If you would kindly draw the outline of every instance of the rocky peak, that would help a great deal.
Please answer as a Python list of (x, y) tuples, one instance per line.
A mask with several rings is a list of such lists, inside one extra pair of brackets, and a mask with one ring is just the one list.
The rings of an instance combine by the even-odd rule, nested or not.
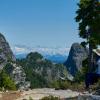
[(69, 54), (67, 61), (66, 60), (65, 64), (69, 72), (74, 76), (76, 73), (76, 72), (80, 70), (82, 66), (82, 61), (87, 58), (88, 54), (88, 51), (85, 49), (87, 48), (85, 48), (81, 45), (79, 43), (75, 43), (73, 44), (72, 44)]
[(12, 51), (9, 45), (4, 36), (0, 33), (0, 70), (5, 69), (5, 70), (10, 76), (18, 87), (20, 88), (18, 89), (23, 89), (31, 87), (30, 86), (30, 82), (26, 82), (26, 75), (22, 67), (23, 66), (21, 66), (16, 63), (16, 59), (15, 56), (14, 56)]
[(11, 50), (9, 45), (4, 36), (0, 33), (0, 69), (2, 69), (8, 60), (9, 61), (16, 61), (16, 60)]

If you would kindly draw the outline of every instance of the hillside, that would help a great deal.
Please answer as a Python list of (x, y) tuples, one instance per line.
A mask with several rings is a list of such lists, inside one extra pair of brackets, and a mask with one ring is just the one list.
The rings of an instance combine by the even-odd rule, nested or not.
[[(14, 81), (15, 84), (16, 85), (17, 89), (25, 89), (25, 88), (28, 88), (30, 83), (29, 82), (26, 82), (26, 74), (24, 72), (22, 68), (22, 66), (20, 66), (20, 65), (16, 64), (16, 59), (10, 47), (8, 42), (6, 41), (5, 37), (0, 33), (0, 74), (1, 74), (0, 80), (2, 80), (0, 82), (2, 81), (2, 83), (0, 83), (1, 85), (0, 85), (0, 88), (3, 88), (4, 87), (6, 90), (7, 86), (9, 84), (9, 87), (8, 88), (11, 87), (11, 84), (9, 84), (9, 82), (12, 83), (12, 82), (10, 82), (10, 81)], [(9, 78), (9, 82), (7, 83), (8, 80)], [(3, 84), (4, 83), (4, 84)], [(27, 85), (28, 85), (28, 86)], [(11, 88), (10, 88), (11, 89)]]
[(67, 71), (66, 67), (61, 64), (57, 64), (53, 63), (52, 62), (48, 60), (43, 58), (43, 56), (36, 52), (32, 53), (29, 53), (25, 59), (18, 60), (17, 63), (21, 65), (23, 68), (26, 74), (28, 82), (29, 81), (31, 81), (31, 86), (32, 88), (36, 87), (34, 88), (39, 87), (48, 87), (52, 85), (52, 83), (58, 80), (62, 80), (63, 79), (67, 80), (68, 76), (66, 75), (69, 75)]
[(0, 69), (3, 69), (4, 65), (5, 66), (8, 61), (16, 61), (15, 56), (13, 54), (13, 52), (12, 52), (8, 42), (6, 40), (4, 36), (0, 33)]

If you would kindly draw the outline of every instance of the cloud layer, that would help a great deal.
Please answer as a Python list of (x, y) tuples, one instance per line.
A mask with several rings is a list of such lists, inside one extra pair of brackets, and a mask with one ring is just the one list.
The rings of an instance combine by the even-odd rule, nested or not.
[(38, 52), (44, 55), (49, 55), (47, 54), (52, 55), (57, 55), (55, 54), (63, 55), (67, 56), (69, 52), (70, 48), (59, 48), (61, 47), (57, 48), (53, 48), (43, 47), (35, 47), (31, 48), (24, 46), (18, 45), (14, 45), (16, 46), (12, 46), (12, 49), (14, 53), (14, 54), (18, 55), (16, 54), (25, 54), (31, 52)]

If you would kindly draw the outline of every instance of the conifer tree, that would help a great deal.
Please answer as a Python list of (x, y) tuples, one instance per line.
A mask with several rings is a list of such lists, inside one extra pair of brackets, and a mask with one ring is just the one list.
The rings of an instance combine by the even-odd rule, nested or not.
[(93, 54), (92, 50), (98, 46), (99, 44), (100, 46), (100, 0), (80, 0), (79, 4), (78, 5), (79, 8), (78, 9), (76, 12), (77, 16), (76, 17), (76, 22), (80, 23), (79, 24), (79, 33), (80, 37), (86, 40), (86, 41), (82, 43), (88, 44), (89, 50), (89, 57), (88, 55), (89, 63), (90, 71), (91, 71), (93, 67), (93, 62), (92, 64), (93, 60)]

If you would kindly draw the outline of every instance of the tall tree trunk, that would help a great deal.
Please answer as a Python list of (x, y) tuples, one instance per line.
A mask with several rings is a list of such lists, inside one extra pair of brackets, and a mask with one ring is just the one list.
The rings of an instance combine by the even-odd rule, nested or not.
[(88, 60), (89, 68), (89, 72), (93, 72), (93, 48), (91, 43), (89, 43), (89, 51)]

